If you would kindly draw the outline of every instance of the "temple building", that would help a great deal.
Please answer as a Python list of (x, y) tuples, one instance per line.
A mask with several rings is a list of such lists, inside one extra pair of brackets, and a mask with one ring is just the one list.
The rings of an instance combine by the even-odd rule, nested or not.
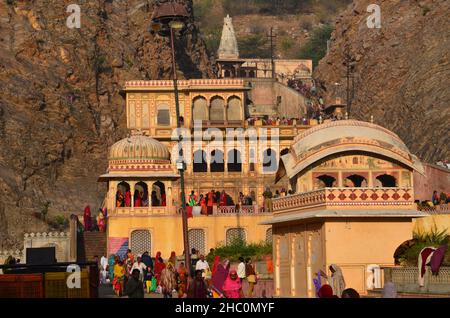
[(414, 202), (413, 173), (424, 174), (424, 167), (396, 134), (375, 124), (353, 120), (341, 120), (319, 125), (300, 133), (294, 140), (288, 153), (282, 156), (277, 179), (287, 176), (296, 194), (287, 197), (275, 199), (273, 218), (262, 223), (273, 227), (275, 294), (282, 297), (316, 297), (313, 281), (320, 270), (330, 275), (329, 265), (335, 264), (341, 267), (347, 287), (351, 287), (363, 294), (373, 287), (372, 274), (373, 269), (394, 264), (394, 252), (401, 243), (412, 238), (413, 219), (424, 216), (417, 208)]
[[(204, 253), (220, 244), (230, 243), (237, 236), (249, 242), (271, 241), (271, 226), (258, 224), (271, 216), (270, 211), (264, 210), (263, 192), (269, 186), (275, 195), (275, 190), (291, 189), (287, 177), (274, 188), (274, 182), (280, 155), (287, 152), (294, 137), (318, 121), (312, 121), (307, 124), (295, 120), (283, 122), (279, 120), (268, 123), (260, 119), (250, 117), (248, 99), (251, 88), (241, 79), (195, 79), (178, 81), (180, 105), (180, 122), (184, 141), (183, 148), (185, 166), (185, 191), (188, 196), (192, 190), (198, 196), (205, 195), (212, 190), (223, 191), (233, 199), (233, 205), (214, 207), (213, 215), (195, 215), (189, 222), (190, 245)], [(175, 162), (177, 157), (176, 115), (173, 82), (168, 80), (127, 81), (122, 92), (126, 102), (126, 118), (130, 136), (112, 145), (110, 149), (108, 171), (99, 178), (108, 184), (108, 192), (104, 203), (108, 210), (108, 253), (122, 253), (129, 247), (136, 253), (161, 251), (166, 255), (173, 251), (180, 255), (183, 251), (182, 224), (179, 208), (181, 203), (179, 177)], [(240, 192), (251, 197), (252, 205), (236, 207)], [(124, 195), (129, 192), (128, 204), (117, 206), (118, 189)], [(141, 196), (139, 206), (134, 205), (137, 196)]]

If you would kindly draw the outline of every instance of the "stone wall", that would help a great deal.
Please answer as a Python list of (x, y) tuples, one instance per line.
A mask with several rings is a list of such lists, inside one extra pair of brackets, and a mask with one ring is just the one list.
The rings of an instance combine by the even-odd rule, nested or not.
[(428, 164), (424, 164), (425, 172), (425, 177), (417, 172), (414, 172), (414, 191), (415, 199), (420, 201), (427, 200), (431, 200), (432, 194), (434, 190), (438, 191), (439, 195), (442, 192), (446, 193), (450, 193), (450, 170), (436, 165)]
[[(252, 79), (246, 79), (251, 83), (252, 89), (249, 93), (249, 98), (252, 102), (254, 106), (250, 108), (250, 114), (276, 116), (290, 118), (302, 117), (306, 112), (306, 101), (305, 97), (289, 87), (270, 78), (256, 78)], [(278, 104), (278, 97), (282, 97)]]
[(24, 236), (23, 263), (27, 262), (26, 261), (26, 249), (29, 248), (52, 247), (55, 247), (56, 251), (56, 258), (58, 262), (70, 262), (70, 237), (69, 232), (45, 232), (37, 233), (26, 233)]

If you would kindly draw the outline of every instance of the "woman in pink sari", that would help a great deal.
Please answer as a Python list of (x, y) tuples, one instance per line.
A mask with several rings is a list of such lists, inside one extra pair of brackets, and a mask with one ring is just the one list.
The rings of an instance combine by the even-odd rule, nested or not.
[(228, 277), (224, 283), (222, 288), (226, 298), (243, 298), (243, 295), (241, 282), (237, 275), (237, 273), (235, 269), (231, 270)]
[(91, 214), (90, 205), (86, 206), (84, 210), (84, 215), (83, 217), (84, 221), (85, 231), (91, 231), (92, 227), (92, 223)]

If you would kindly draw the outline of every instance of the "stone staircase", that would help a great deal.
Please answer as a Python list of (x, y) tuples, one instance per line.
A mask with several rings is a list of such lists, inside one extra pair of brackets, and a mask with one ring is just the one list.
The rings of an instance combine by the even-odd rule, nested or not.
[(92, 261), (96, 254), (100, 259), (102, 255), (103, 256), (107, 256), (107, 241), (106, 232), (84, 232), (81, 238), (79, 238), (78, 245), (78, 261)]

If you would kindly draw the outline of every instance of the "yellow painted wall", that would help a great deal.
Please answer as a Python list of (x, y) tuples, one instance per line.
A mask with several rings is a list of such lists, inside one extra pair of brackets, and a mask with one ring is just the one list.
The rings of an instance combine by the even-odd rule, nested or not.
[[(170, 255), (170, 251), (175, 251), (177, 255), (181, 255), (183, 251), (182, 220), (180, 216), (154, 216), (152, 217), (110, 217), (108, 225), (108, 237), (127, 237), (130, 239), (131, 231), (140, 229), (149, 230), (151, 234), (151, 255), (155, 255), (158, 250), (162, 252), (163, 257)], [(206, 251), (215, 247), (226, 240), (226, 229), (239, 227), (246, 230), (247, 242), (256, 242), (265, 241), (266, 237), (266, 232), (271, 226), (257, 225), (261, 222), (271, 218), (271, 215), (252, 215), (242, 216), (231, 215), (229, 216), (197, 216), (188, 220), (189, 229), (204, 229), (206, 234)]]
[(425, 217), (413, 220), (413, 232), (424, 233), (431, 232), (435, 227), (439, 231), (446, 230), (450, 236), (450, 214), (444, 214), (442, 215), (432, 215)]
[(350, 222), (343, 221), (330, 221), (325, 223), (326, 265), (327, 272), (330, 274), (328, 267), (332, 264), (336, 264), (342, 268), (347, 288), (353, 288), (362, 294), (366, 293), (366, 281), (369, 274), (367, 271), (367, 265), (373, 264), (382, 265), (394, 265), (394, 260), (393, 255), (397, 247), (405, 241), (412, 238), (412, 222), (410, 218), (396, 219), (372, 219), (367, 221), (361, 220), (354, 220)]

